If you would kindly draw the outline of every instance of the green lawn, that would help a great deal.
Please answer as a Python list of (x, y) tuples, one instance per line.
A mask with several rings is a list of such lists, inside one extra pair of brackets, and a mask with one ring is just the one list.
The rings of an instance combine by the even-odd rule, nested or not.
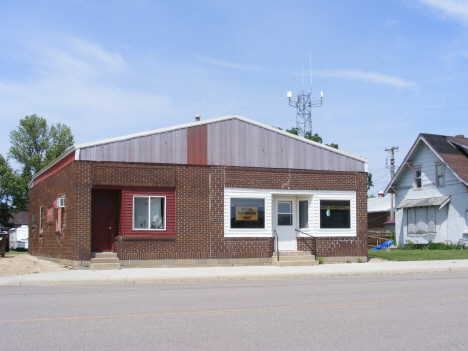
[[(438, 260), (461, 259), (468, 259), (468, 250), (402, 250), (396, 249), (394, 250), (390, 250), (390, 260), (399, 261), (410, 261), (433, 260)], [(388, 258), (388, 254), (387, 250), (373, 251), (368, 250), (368, 256), (371, 257), (386, 259)]]
[(28, 250), (8, 250), (10, 251), (5, 253), (11, 255), (22, 254), (28, 254)]

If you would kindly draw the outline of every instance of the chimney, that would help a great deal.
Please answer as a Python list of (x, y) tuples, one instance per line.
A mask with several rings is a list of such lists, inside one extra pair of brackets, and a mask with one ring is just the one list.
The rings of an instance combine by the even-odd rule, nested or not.
[(195, 115), (195, 121), (198, 122), (201, 120), (201, 116), (199, 115)]
[(384, 193), (381, 189), (381, 191), (379, 191), (378, 196), (378, 198), (383, 198), (384, 197)]
[(454, 137), (459, 138), (464, 138), (464, 135), (457, 135)]

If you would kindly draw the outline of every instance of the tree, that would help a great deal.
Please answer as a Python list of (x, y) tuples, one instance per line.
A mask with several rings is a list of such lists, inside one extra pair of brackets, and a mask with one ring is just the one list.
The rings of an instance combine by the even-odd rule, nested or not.
[[(322, 139), (316, 132), (313, 136), (312, 133), (308, 131), (309, 132), (305, 132), (304, 138), (310, 140), (314, 141), (321, 144), (323, 143), (323, 141)], [(294, 127), (290, 129), (286, 129), (286, 132), (288, 132), (295, 135), (299, 135), (299, 129), (296, 127)], [(325, 144), (325, 145), (338, 149), (338, 144), (330, 143), (332, 144)]]
[(28, 197), (28, 186), (33, 176), (74, 144), (74, 138), (69, 127), (64, 124), (58, 123), (49, 128), (46, 119), (33, 114), (25, 117), (19, 121), (19, 125), (17, 129), (10, 132), (10, 141), (11, 145), (8, 153), (10, 157), (18, 161), (23, 166), (20, 174), (16, 174), (16, 184), (17, 188), (15, 193), (14, 202), (18, 209), (27, 209)]
[(12, 213), (26, 209), (27, 205), (23, 191), (24, 187), (24, 182), (20, 175), (12, 169), (7, 160), (0, 153), (0, 223), (6, 227), (9, 227), (9, 220), (13, 218)]
[(367, 190), (369, 191), (372, 186), (374, 186), (372, 179), (372, 175), (373, 174), (369, 173), (367, 175)]
[(61, 154), (74, 143), (74, 139), (69, 127), (61, 123), (48, 127), (46, 119), (34, 114), (30, 116), (27, 116), (20, 120), (18, 128), (10, 132), (10, 138), (11, 146), (9, 150), (9, 156), (15, 159), (23, 166), (22, 173), (29, 176), (30, 178)]

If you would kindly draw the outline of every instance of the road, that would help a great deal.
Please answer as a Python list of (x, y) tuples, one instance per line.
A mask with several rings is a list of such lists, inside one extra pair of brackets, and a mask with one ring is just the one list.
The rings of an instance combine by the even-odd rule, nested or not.
[(134, 284), (0, 287), (0, 310), (1, 350), (262, 350), (468, 350), (468, 272), (434, 273), (318, 278)]

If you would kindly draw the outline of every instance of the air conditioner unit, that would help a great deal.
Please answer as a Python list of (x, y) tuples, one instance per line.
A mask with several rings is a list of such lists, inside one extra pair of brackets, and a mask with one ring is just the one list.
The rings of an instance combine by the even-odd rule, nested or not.
[(57, 198), (57, 208), (64, 208), (65, 206), (65, 198)]

